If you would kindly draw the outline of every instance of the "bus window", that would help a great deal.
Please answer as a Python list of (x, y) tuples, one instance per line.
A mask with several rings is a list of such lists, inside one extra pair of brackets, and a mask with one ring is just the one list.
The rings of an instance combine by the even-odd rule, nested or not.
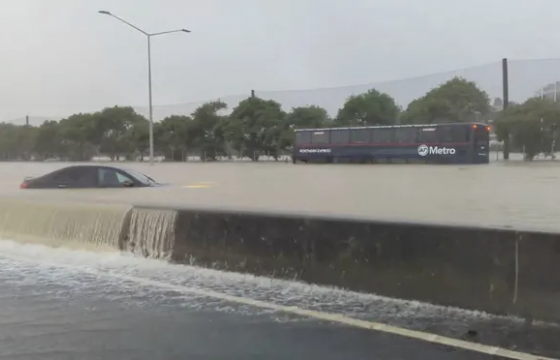
[(393, 140), (394, 130), (393, 128), (378, 128), (376, 129), (372, 129), (372, 141), (373, 143), (384, 144), (393, 143), (394, 139)]
[(427, 127), (425, 128), (420, 128), (418, 132), (418, 142), (425, 144), (434, 144), (439, 142), (438, 139), (438, 135), (436, 131), (436, 127)]
[(346, 144), (350, 143), (350, 130), (344, 129), (340, 129), (342, 130), (331, 130), (331, 143), (334, 144)]
[(295, 140), (296, 145), (300, 145), (309, 144), (311, 143), (311, 132), (307, 131), (297, 131), (296, 134), (296, 142)]
[(314, 144), (328, 144), (329, 142), (329, 131), (327, 130), (321, 130), (319, 131), (313, 131), (311, 134), (311, 143)]
[(412, 144), (417, 142), (417, 135), (418, 129), (413, 127), (407, 128), (409, 127), (405, 127), (401, 128), (396, 128), (395, 131), (395, 143), (402, 144)]
[(470, 124), (463, 125), (441, 125), (437, 127), (438, 138), (440, 143), (464, 143), (469, 141)]
[(368, 129), (352, 129), (350, 135), (351, 143), (370, 143), (371, 141), (370, 135), (370, 130)]

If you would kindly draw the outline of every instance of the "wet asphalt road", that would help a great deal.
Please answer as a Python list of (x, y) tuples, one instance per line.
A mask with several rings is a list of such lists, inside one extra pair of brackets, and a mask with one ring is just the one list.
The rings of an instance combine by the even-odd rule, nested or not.
[(490, 359), (490, 356), (467, 352), (380, 333), (295, 318), (289, 319), (279, 319), (272, 315), (243, 315), (207, 310), (197, 311), (185, 309), (178, 306), (133, 306), (109, 299), (92, 299), (77, 293), (64, 296), (52, 296), (47, 293), (54, 291), (38, 285), (20, 287), (3, 279), (0, 283), (1, 298), (0, 303), (0, 358), (5, 360), (20, 359), (62, 360), (79, 359), (86, 360), (101, 359), (108, 360), (143, 359), (147, 360), (168, 359), (287, 359), (354, 359), (358, 360), (385, 359), (434, 359)]
[(465, 351), (373, 331), (358, 329), (240, 305), (208, 297), (190, 295), (184, 292), (148, 287), (141, 282), (132, 281), (122, 275), (177, 284), (184, 287), (205, 288), (281, 303), (350, 314), (355, 317), (390, 323), (456, 337), (470, 327), (481, 331), (481, 341), (520, 350), (535, 351), (551, 356), (559, 353), (554, 348), (558, 333), (546, 328), (535, 331), (522, 331), (512, 322), (487, 319), (458, 311), (443, 312), (437, 308), (414, 303), (399, 303), (366, 295), (330, 291), (282, 282), (272, 285), (260, 280), (243, 279), (238, 275), (221, 274), (207, 270), (165, 265), (159, 262), (69, 251), (0, 243), (0, 360), (131, 359), (145, 360), (168, 359), (389, 359), (498, 359), (487, 355)]

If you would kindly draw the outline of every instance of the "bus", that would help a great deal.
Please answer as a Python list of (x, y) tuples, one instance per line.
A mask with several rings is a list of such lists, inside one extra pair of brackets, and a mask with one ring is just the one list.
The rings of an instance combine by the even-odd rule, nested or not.
[(350, 127), (295, 129), (295, 140), (292, 160), (294, 164), (299, 162), (308, 163), (318, 162), (323, 163), (371, 163), (401, 161), (399, 162), (465, 164), (489, 164), (489, 150), (490, 128), (487, 124), (479, 123), (444, 123), (435, 124)]

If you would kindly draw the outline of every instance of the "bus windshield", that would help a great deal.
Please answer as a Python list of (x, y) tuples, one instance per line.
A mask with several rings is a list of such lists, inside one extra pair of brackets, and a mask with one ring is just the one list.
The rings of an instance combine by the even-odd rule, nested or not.
[(474, 125), (476, 126), (474, 130), (474, 140), (476, 144), (481, 145), (488, 145), (490, 136), (490, 134), (489, 130), (487, 126), (479, 125)]

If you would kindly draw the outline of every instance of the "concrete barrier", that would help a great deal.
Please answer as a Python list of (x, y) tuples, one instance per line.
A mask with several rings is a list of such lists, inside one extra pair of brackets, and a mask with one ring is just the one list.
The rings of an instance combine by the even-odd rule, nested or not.
[(552, 321), (560, 321), (560, 234), (485, 228), (456, 227), (427, 224), (393, 223), (366, 220), (323, 218), (308, 216), (285, 216), (257, 213), (235, 213), (205, 210), (180, 210), (177, 216), (173, 261), (213, 268), (302, 281), (345, 288), (351, 290), (489, 312), (496, 314), (506, 314)]
[(21, 200), (0, 198), (0, 238), (44, 244), (51, 246), (77, 247), (91, 249), (105, 249), (111, 251), (119, 250), (127, 237), (129, 219), (132, 206), (128, 205), (82, 203), (58, 201)]
[(72, 243), (134, 252), (146, 256), (211, 268), (301, 281), (344, 288), (351, 290), (482, 311), (560, 322), (560, 234), (506, 229), (477, 228), (322, 217), (295, 214), (289, 215), (243, 212), (232, 212), (208, 209), (171, 209), (87, 203), (37, 202), (0, 199), (0, 238), (38, 242), (62, 247)]

